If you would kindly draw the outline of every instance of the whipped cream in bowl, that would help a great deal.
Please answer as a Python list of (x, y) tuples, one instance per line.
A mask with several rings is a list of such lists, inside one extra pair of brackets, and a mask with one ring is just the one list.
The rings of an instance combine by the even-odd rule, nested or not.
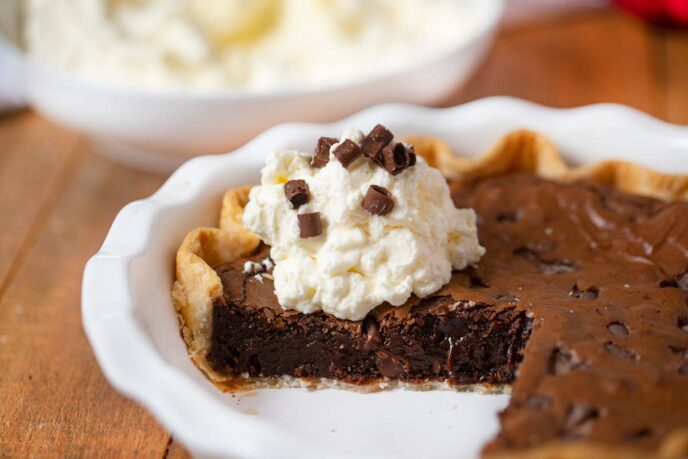
[(387, 102), (425, 104), (436, 103), (458, 90), (485, 55), (496, 32), (506, 0), (36, 0), (5, 0), (0, 7), (0, 61), (7, 62), (8, 72), (0, 72), (0, 86), (11, 87), (15, 96), (52, 119), (97, 138), (95, 151), (137, 167), (170, 173), (190, 157), (234, 150), (271, 126), (290, 121), (317, 122), (332, 121), (373, 105)]
[(28, 53), (38, 59), (86, 79), (118, 86), (163, 90), (180, 89), (196, 92), (238, 91), (265, 92), (295, 88), (328, 86), (409, 66), (430, 56), (442, 54), (458, 44), (469, 40), (482, 25), (483, 11), (473, 0), (26, 0), (24, 40)]
[(271, 247), (275, 291), (281, 307), (307, 313), (321, 310), (341, 319), (360, 320), (379, 304), (404, 305), (412, 295), (422, 298), (437, 291), (450, 280), (452, 272), (477, 262), (486, 250), (478, 242), (475, 212), (471, 209), (457, 209), (452, 202), (446, 181), (440, 172), (415, 156), (413, 146), (396, 141), (388, 130), (379, 124), (367, 135), (356, 129), (349, 129), (339, 139), (321, 138), (314, 155), (292, 150), (270, 154), (262, 171), (261, 185), (253, 188), (243, 216), (244, 225)]

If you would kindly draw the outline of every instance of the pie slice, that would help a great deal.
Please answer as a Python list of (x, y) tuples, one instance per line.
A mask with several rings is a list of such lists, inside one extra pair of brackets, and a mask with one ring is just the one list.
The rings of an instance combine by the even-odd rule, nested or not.
[(552, 144), (536, 133), (520, 130), (505, 137), (489, 153), (471, 161), (454, 156), (442, 141), (426, 138), (408, 139), (420, 155), (446, 175), (455, 205), (476, 209), (480, 242), (488, 250), (478, 264), (453, 274), (450, 282), (434, 294), (397, 307), (381, 304), (361, 321), (342, 320), (321, 312), (306, 314), (281, 308), (273, 291), (269, 248), (241, 224), (242, 209), (248, 199), (248, 188), (230, 190), (225, 196), (219, 228), (200, 228), (189, 233), (179, 249), (173, 299), (180, 318), (182, 333), (194, 363), (219, 387), (230, 390), (261, 386), (340, 386), (362, 390), (375, 390), (402, 384), (419, 388), (454, 387), (459, 389), (512, 390), (511, 403), (501, 415), (501, 432), (483, 451), (486, 457), (686, 457), (688, 453), (688, 202), (688, 177), (660, 174), (629, 163), (610, 161), (574, 169), (567, 167)]

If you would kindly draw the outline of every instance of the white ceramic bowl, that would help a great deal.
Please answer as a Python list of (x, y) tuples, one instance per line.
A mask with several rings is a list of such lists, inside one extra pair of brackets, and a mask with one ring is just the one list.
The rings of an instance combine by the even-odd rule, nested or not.
[(429, 109), (406, 105), (380, 105), (333, 124), (290, 124), (274, 127), (232, 154), (196, 158), (184, 164), (152, 197), (127, 205), (117, 217), (100, 251), (89, 262), (84, 273), (82, 309), (85, 329), (105, 375), (116, 388), (146, 407), (196, 455), (220, 457), (439, 457), (472, 458), (497, 430), (496, 412), (506, 404), (508, 396), (470, 394), (447, 391), (418, 392), (398, 390), (368, 395), (336, 390), (310, 391), (299, 389), (261, 390), (249, 397), (234, 397), (218, 392), (190, 362), (180, 336), (170, 297), (175, 252), (184, 235), (194, 227), (217, 224), (220, 198), (227, 188), (256, 183), (267, 152), (291, 147), (310, 151), (318, 137), (339, 135), (347, 126), (368, 129), (380, 121), (398, 135), (426, 134), (441, 137), (464, 156), (480, 154), (510, 129), (528, 127), (550, 136), (571, 163), (586, 163), (604, 158), (623, 158), (664, 171), (688, 173), (688, 129), (661, 122), (634, 110), (615, 105), (600, 105), (567, 110), (550, 109), (509, 98), (490, 98), (449, 109)]
[(20, 36), (19, 20), (8, 20), (20, 0), (4, 0), (0, 6), (0, 40), (0, 63), (6, 70), (0, 71), (0, 89), (11, 82), (29, 104), (50, 118), (105, 141), (100, 151), (135, 166), (169, 172), (191, 156), (222, 152), (237, 147), (269, 127), (287, 121), (331, 121), (366, 107), (384, 102), (433, 103), (458, 88), (470, 74), (488, 48), (504, 7), (504, 0), (468, 0), (478, 9), (476, 30), (446, 53), (416, 62), (399, 71), (354, 80), (349, 83), (316, 90), (283, 91), (260, 94), (224, 93), (192, 94), (180, 91), (153, 92), (118, 88), (87, 82), (32, 61), (11, 44)]

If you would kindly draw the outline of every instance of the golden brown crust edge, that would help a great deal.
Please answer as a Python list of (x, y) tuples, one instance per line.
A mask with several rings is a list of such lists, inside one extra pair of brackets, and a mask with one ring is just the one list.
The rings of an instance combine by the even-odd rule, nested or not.
[[(408, 137), (404, 140), (415, 145), (416, 152), (451, 180), (468, 181), (520, 171), (533, 173), (541, 177), (565, 182), (585, 179), (615, 187), (621, 191), (667, 200), (688, 200), (688, 177), (661, 173), (625, 161), (606, 161), (576, 168), (567, 165), (554, 145), (542, 135), (531, 131), (521, 130), (507, 134), (488, 152), (478, 157), (469, 159), (456, 156), (444, 141), (424, 136)], [(238, 387), (236, 378), (214, 372), (205, 359), (209, 346), (213, 301), (222, 294), (222, 283), (212, 267), (221, 263), (230, 262), (253, 251), (261, 241), (241, 224), (243, 209), (248, 199), (249, 187), (228, 190), (223, 198), (219, 228), (198, 228), (187, 234), (178, 251), (176, 259), (176, 279), (172, 292), (172, 300), (178, 313), (181, 333), (193, 362), (220, 388)], [(668, 435), (658, 451), (653, 454), (622, 450), (601, 445), (553, 443), (525, 451), (493, 453), (489, 457), (501, 459), (557, 459), (626, 457), (630, 458), (653, 457), (660, 459), (682, 458), (688, 455), (688, 428)], [(374, 385), (361, 391), (379, 390)]]
[(221, 382), (225, 377), (212, 371), (205, 358), (206, 353), (209, 348), (212, 314), (212, 303), (223, 291), (221, 282), (213, 267), (221, 263), (232, 261), (253, 251), (260, 244), (260, 239), (244, 227), (242, 223), (243, 208), (247, 204), (250, 187), (230, 189), (224, 195), (219, 225), (217, 228), (197, 228), (187, 234), (178, 250), (176, 258), (176, 274), (172, 292), (172, 301), (178, 313), (181, 334), (186, 343), (191, 360), (214, 382)]
[(455, 180), (472, 180), (519, 171), (530, 172), (544, 178), (566, 182), (578, 180), (588, 180), (607, 185), (628, 193), (648, 196), (667, 201), (678, 200), (688, 200), (688, 176), (661, 173), (630, 162), (615, 160), (605, 161), (575, 168), (567, 165), (554, 145), (545, 137), (535, 132), (527, 130), (518, 130), (505, 135), (497, 144), (486, 153), (475, 158), (462, 158), (453, 153), (446, 143), (441, 140), (422, 136), (409, 137), (404, 140), (415, 145), (416, 151), (424, 157), (431, 165), (440, 169), (447, 178)]

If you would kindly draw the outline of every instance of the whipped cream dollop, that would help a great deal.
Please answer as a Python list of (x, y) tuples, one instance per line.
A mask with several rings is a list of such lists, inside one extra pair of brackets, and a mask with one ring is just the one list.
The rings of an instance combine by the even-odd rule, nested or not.
[[(311, 167), (311, 155), (296, 150), (271, 153), (262, 172), (261, 185), (252, 188), (243, 218), (244, 224), (271, 247), (275, 291), (281, 307), (307, 313), (322, 310), (340, 319), (361, 320), (375, 307), (386, 302), (395, 306), (403, 305), (413, 294), (422, 298), (435, 292), (450, 281), (452, 271), (477, 262), (485, 251), (478, 242), (475, 212), (471, 209), (457, 209), (452, 202), (446, 180), (438, 170), (430, 166), (421, 158), (395, 175), (362, 153), (346, 167), (333, 153), (347, 139), (359, 146), (365, 142), (362, 131), (350, 129), (329, 150), (329, 161), (322, 167)], [(362, 204), (372, 185), (386, 189), (393, 202), (393, 209), (382, 215), (371, 213)], [(285, 182), (303, 179), (308, 189), (308, 200), (297, 207), (285, 197)], [(317, 237), (303, 237), (298, 215), (319, 213), (322, 229)]]

